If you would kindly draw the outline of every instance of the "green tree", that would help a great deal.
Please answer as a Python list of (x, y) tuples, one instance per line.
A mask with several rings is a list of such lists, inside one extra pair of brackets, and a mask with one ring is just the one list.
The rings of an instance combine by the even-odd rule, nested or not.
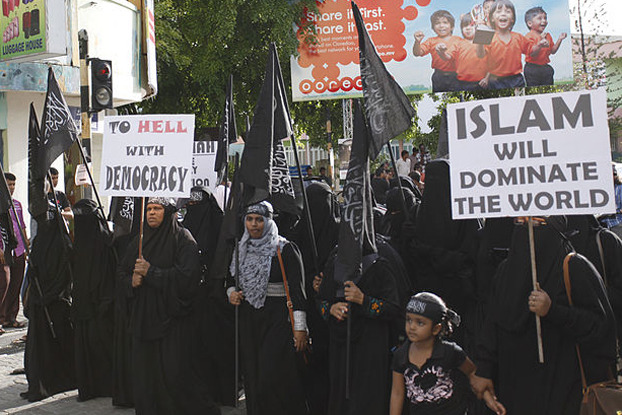
[[(144, 113), (195, 113), (197, 127), (218, 126), (224, 104), (224, 93), (227, 80), (231, 73), (234, 77), (234, 97), (242, 133), (244, 116), (251, 115), (262, 83), (270, 43), (275, 42), (280, 54), (283, 72), (286, 78), (289, 73), (289, 56), (296, 52), (298, 41), (292, 28), (305, 8), (317, 10), (314, 0), (303, 0), (293, 3), (283, 0), (160, 0), (155, 3), (156, 29), (156, 43), (158, 63), (158, 95), (153, 99), (140, 104)], [(314, 27), (307, 27), (307, 41), (314, 41)]]

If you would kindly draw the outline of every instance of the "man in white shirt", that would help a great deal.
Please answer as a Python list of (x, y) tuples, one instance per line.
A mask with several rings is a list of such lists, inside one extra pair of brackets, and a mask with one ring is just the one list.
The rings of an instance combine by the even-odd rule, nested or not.
[(396, 162), (397, 174), (400, 176), (406, 176), (410, 173), (411, 167), (411, 161), (409, 157), (409, 153), (406, 149), (401, 152), (401, 158)]

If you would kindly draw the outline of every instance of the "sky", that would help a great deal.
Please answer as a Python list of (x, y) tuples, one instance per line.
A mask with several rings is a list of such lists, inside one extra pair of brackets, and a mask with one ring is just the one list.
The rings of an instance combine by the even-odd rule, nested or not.
[[(622, 2), (619, 0), (587, 0), (587, 2), (593, 4), (597, 11), (601, 3), (604, 7), (605, 12), (601, 17), (605, 26), (602, 30), (603, 34), (622, 36), (622, 25), (614, 23), (617, 16), (619, 20), (619, 17), (622, 13)], [(589, 21), (584, 21), (584, 31), (589, 33), (594, 31), (594, 27), (590, 27)], [(570, 0), (570, 5), (571, 9), (576, 3), (576, 0)], [(584, 15), (589, 15), (593, 10), (587, 9)], [(570, 18), (574, 20), (575, 15)]]

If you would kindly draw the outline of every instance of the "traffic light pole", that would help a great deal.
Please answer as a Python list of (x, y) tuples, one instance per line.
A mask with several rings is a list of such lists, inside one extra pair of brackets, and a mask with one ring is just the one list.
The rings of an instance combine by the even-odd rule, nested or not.
[[(105, 214), (101, 200), (97, 191), (83, 146), (86, 146), (90, 152), (91, 146), (91, 130), (89, 80), (88, 45), (88, 33), (83, 29), (78, 32), (79, 42), (80, 72), (81, 117), (81, 136), (78, 140), (78, 146), (81, 157), (85, 167), (100, 209)], [(86, 187), (84, 196), (86, 197), (89, 189)]]

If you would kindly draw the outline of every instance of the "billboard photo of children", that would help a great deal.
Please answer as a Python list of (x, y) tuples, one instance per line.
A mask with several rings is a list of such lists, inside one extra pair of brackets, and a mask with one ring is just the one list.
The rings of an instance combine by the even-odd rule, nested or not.
[[(411, 23), (413, 34), (413, 61), (417, 68), (429, 76), (429, 80), (420, 79), (420, 86), (428, 86), (433, 92), (466, 91), (485, 89), (497, 89), (549, 85), (572, 82), (572, 59), (570, 42), (565, 41), (570, 26), (567, 1), (548, 1), (545, 8), (531, 0), (486, 0), (480, 4), (465, 8), (462, 1), (443, 1), (443, 8), (434, 10), (433, 3)], [(486, 25), (491, 36), (487, 44), (475, 42), (476, 32)], [(430, 30), (422, 27), (426, 14)], [(429, 68), (422, 69), (422, 62), (428, 62)]]

